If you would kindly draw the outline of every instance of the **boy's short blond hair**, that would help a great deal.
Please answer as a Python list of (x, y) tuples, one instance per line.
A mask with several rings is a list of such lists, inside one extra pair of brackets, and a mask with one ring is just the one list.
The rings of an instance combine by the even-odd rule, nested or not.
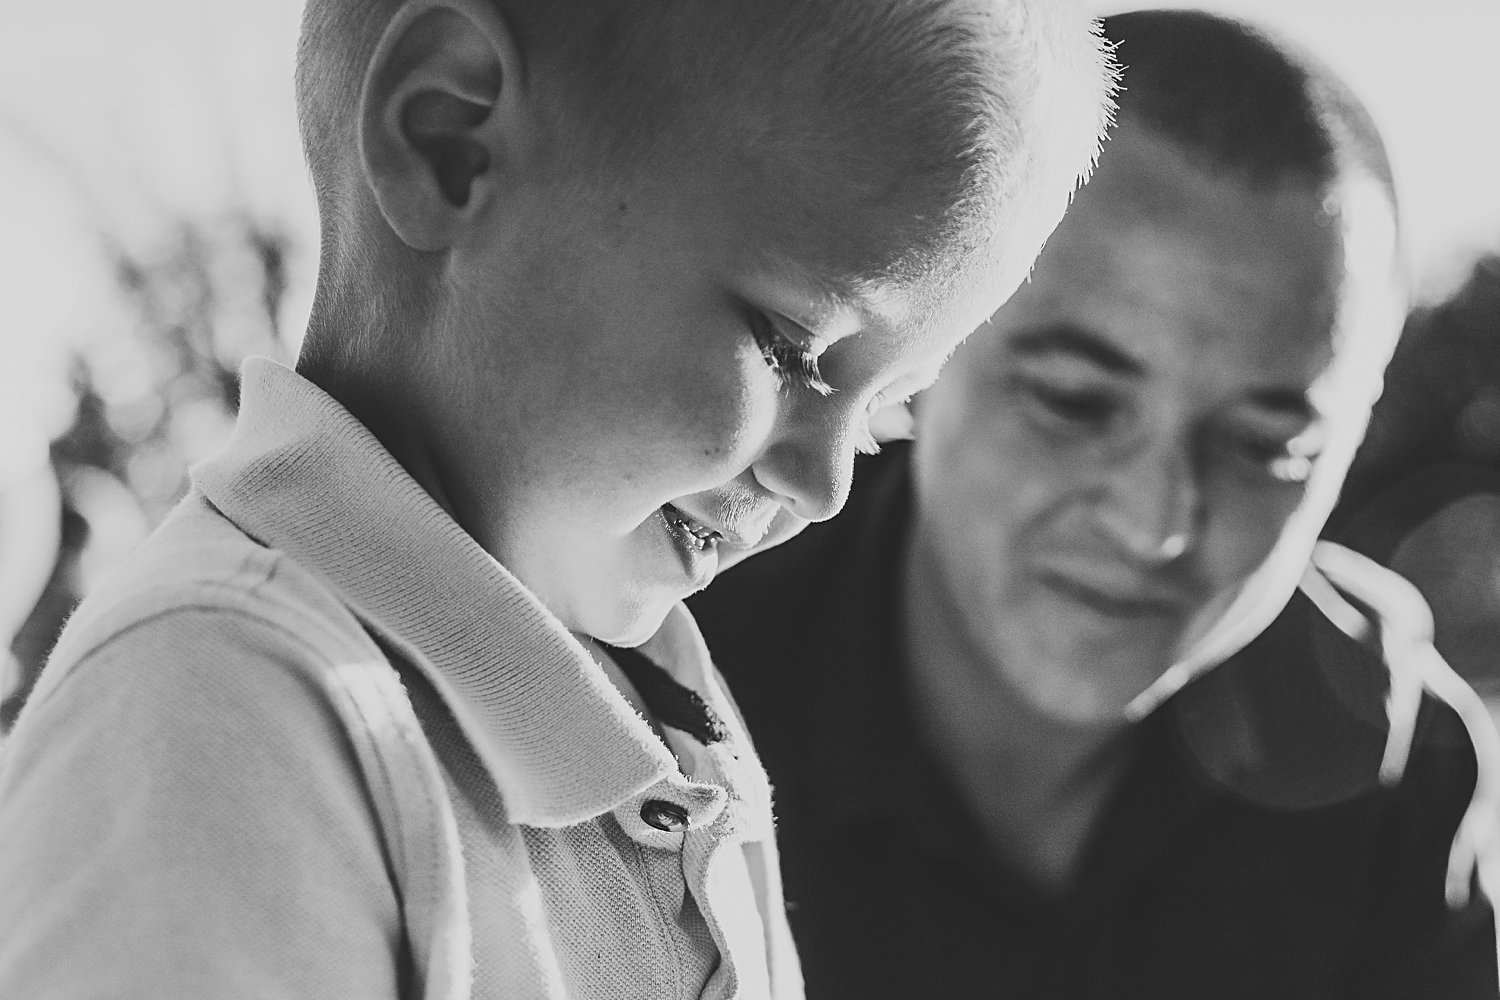
[[(1050, 0), (493, 0), (518, 42), (527, 76), (544, 72), (561, 89), (574, 137), (566, 166), (582, 180), (610, 184), (668, 162), (726, 153), (774, 168), (789, 197), (788, 213), (821, 204), (849, 204), (850, 193), (873, 202), (901, 198), (941, 208), (915, 217), (905, 243), (931, 251), (1001, 204), (1028, 199), (1041, 175), (1071, 187), (1092, 167), (1106, 122), (1114, 73), (1108, 54), (1079, 27), (1083, 14)], [(366, 65), (399, 0), (308, 0), (299, 50), (297, 92), (302, 135), (328, 238), (343, 224), (340, 152), (354, 143), (354, 114)], [(898, 272), (926, 267), (921, 254), (886, 266)]]

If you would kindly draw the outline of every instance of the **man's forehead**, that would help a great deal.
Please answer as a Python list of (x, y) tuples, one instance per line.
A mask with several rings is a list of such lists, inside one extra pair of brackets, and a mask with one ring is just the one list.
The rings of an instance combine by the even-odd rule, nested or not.
[(1228, 169), (1210, 166), (1172, 139), (1140, 125), (1114, 133), (1092, 181), (1080, 191), (1061, 228), (1073, 226), (1086, 217), (1090, 226), (1105, 224), (1116, 226), (1146, 225), (1183, 230), (1228, 226), (1238, 219), (1251, 226), (1270, 208), (1289, 218), (1300, 217), (1307, 225), (1334, 228), (1337, 220), (1328, 197), (1336, 185), (1315, 183), (1299, 175), (1289, 175), (1280, 183), (1268, 183)]
[(1071, 219), (1039, 260), (1032, 279), (996, 317), (997, 349), (1006, 356), (1058, 358), (1089, 366), (1107, 376), (1145, 380), (1160, 377), (1241, 393), (1253, 391), (1276, 409), (1320, 379), (1336, 356), (1342, 271), (1337, 253), (1308, 252), (1305, 240), (1288, 251), (1281, 239), (1241, 239), (1233, 227), (1207, 239), (1140, 220), (1102, 220), (1098, 211)]
[(1196, 358), (1267, 372), (1316, 373), (1331, 361), (1340, 340), (1337, 309), (1321, 298), (1279, 294), (1261, 281), (1242, 288), (1210, 287), (1201, 272), (1186, 272), (1173, 282), (1147, 287), (1162, 268), (1150, 267), (1135, 271), (1072, 273), (1067, 281), (1040, 282), (1024, 290), (995, 317), (1006, 352), (1031, 356), (1052, 355), (1078, 359), (1115, 374), (1142, 375)]
[(1231, 178), (1211, 175), (1183, 162), (1169, 143), (1149, 137), (1112, 144), (1094, 181), (1083, 192), (1040, 257), (1023, 297), (1033, 300), (1060, 299), (1063, 306), (1098, 300), (1143, 312), (1174, 313), (1196, 309), (1207, 312), (1239, 302), (1239, 309), (1255, 309), (1266, 322), (1289, 322), (1295, 317), (1276, 314), (1289, 308), (1302, 315), (1314, 311), (1334, 322), (1345, 276), (1343, 231), (1337, 213), (1330, 213), (1325, 194), (1309, 186), (1253, 191)]
[(1246, 261), (1264, 267), (1281, 263), (1287, 280), (1310, 288), (1315, 281), (1331, 296), (1342, 296), (1349, 278), (1376, 273), (1381, 283), (1393, 277), (1398, 260), (1393, 199), (1385, 184), (1353, 164), (1328, 183), (1318, 183), (1301, 174), (1289, 174), (1279, 183), (1207, 164), (1176, 141), (1139, 124), (1117, 132), (1093, 182), (1080, 194), (1053, 243), (1074, 240), (1103, 247), (1120, 234), (1143, 229), (1172, 234), (1186, 244), (1217, 241), (1224, 266), (1237, 266), (1233, 253), (1222, 253), (1224, 246), (1242, 246)]
[[(1090, 367), (1102, 374), (1130, 381), (1145, 382), (1157, 374), (1156, 360), (1133, 349), (1135, 345), (1115, 339), (1106, 331), (1066, 321), (1042, 324), (1013, 331), (1003, 345), (1007, 353), (1017, 358), (1062, 359)], [(1259, 368), (1246, 365), (1240, 372), (1249, 377), (1244, 399), (1264, 409), (1306, 414), (1310, 409), (1309, 390), (1317, 372), (1329, 355), (1324, 352), (1313, 365), (1302, 369), (1276, 363), (1293, 359), (1276, 359)], [(1202, 371), (1206, 379), (1222, 379), (1233, 372)]]

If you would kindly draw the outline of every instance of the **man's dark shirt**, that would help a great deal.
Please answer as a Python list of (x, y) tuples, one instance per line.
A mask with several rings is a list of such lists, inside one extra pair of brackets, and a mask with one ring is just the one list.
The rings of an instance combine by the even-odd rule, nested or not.
[(1380, 789), (1375, 777), (1384, 741), (1384, 666), (1336, 630), (1299, 596), (1252, 646), (1184, 690), (1137, 728), (1128, 771), (1092, 833), (1075, 887), (1060, 896), (1038, 887), (993, 852), (914, 734), (902, 670), (896, 576), (909, 509), (906, 448), (891, 447), (859, 468), (858, 488), (845, 514), (734, 570), (691, 602), (717, 662), (727, 675), (775, 785), (784, 878), (810, 1000), (938, 997), (1183, 1000), (1418, 997), (1445, 1000), (1497, 996), (1493, 914), (1483, 901), (1455, 914), (1442, 899), (1449, 844), (1475, 782), (1475, 757), (1461, 726), (1447, 707), (1425, 705), (1417, 748), (1398, 789)]

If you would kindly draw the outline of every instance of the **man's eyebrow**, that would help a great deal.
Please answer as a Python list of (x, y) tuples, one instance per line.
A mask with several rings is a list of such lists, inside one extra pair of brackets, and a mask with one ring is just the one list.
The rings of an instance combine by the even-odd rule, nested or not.
[(1014, 336), (1011, 341), (1013, 352), (1025, 355), (1072, 354), (1087, 360), (1113, 374), (1141, 377), (1146, 374), (1145, 367), (1137, 360), (1094, 332), (1071, 323), (1058, 323), (1027, 329)]

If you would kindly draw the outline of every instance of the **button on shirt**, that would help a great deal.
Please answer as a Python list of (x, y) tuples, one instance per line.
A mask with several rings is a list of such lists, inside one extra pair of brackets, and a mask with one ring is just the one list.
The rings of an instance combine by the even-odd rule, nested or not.
[(765, 776), (687, 612), (680, 605), (639, 655), (721, 728), (711, 744), (663, 722), (659, 735), (610, 680), (611, 672), (433, 502), (369, 433), (331, 398), (283, 366), (255, 359), (244, 367), (242, 411), (229, 449), (194, 472), (192, 492), (129, 564), (86, 600), (72, 620), (0, 759), (0, 997), (129, 997), (751, 998), (800, 997), (800, 975), (786, 926)]

